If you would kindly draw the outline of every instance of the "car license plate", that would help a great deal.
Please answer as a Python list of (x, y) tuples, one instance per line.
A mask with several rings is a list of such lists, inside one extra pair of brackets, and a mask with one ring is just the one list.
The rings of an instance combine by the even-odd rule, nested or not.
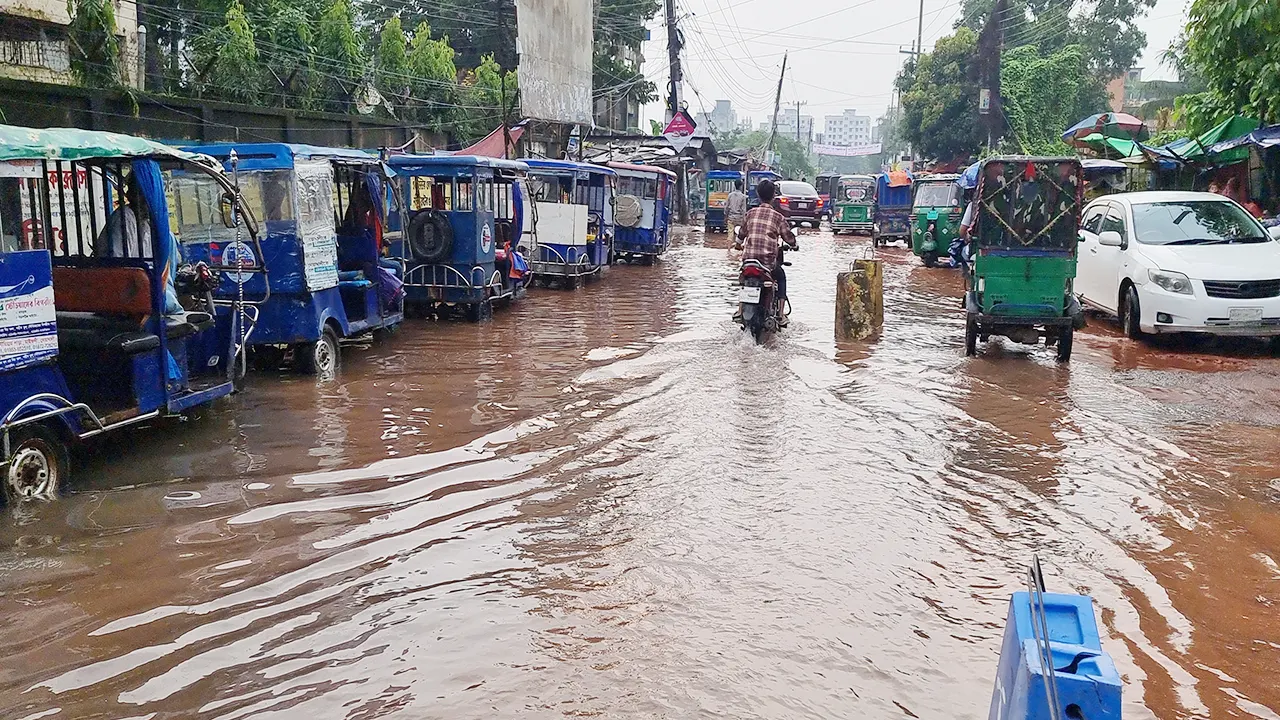
[(797, 205), (798, 209), (808, 209), (811, 207), (811, 203), (802, 202), (798, 202)]
[(1228, 320), (1232, 323), (1245, 324), (1260, 323), (1263, 317), (1263, 308), (1259, 307), (1248, 307), (1244, 308), (1229, 308), (1229, 313)]
[(757, 304), (760, 302), (761, 288), (748, 286), (740, 288), (739, 297), (739, 302)]

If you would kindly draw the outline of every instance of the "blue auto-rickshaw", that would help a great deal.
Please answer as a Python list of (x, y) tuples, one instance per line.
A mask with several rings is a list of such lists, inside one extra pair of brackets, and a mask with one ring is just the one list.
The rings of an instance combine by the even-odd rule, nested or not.
[(909, 246), (911, 241), (911, 216), (913, 177), (910, 172), (903, 170), (896, 170), (880, 173), (877, 177), (877, 193), (874, 219), (872, 229), (872, 239), (875, 246), (885, 245), (892, 240), (904, 240)]
[(527, 202), (522, 180), (529, 169), (525, 162), (480, 156), (406, 154), (389, 156), (387, 163), (397, 172), (396, 193), (400, 200), (390, 222), (392, 252), (406, 263), (405, 290), (410, 310), (419, 316), (459, 308), (471, 322), (491, 318), (494, 303), (515, 299), (523, 288), (520, 267), (524, 261), (514, 257), (522, 242)]
[(743, 173), (739, 171), (723, 170), (712, 170), (706, 173), (706, 207), (704, 215), (704, 228), (706, 232), (726, 232), (728, 228), (726, 216), (726, 204), (729, 195), (743, 183), (744, 179)]
[(670, 200), (676, 176), (672, 171), (653, 166), (610, 162), (609, 167), (617, 173), (617, 196), (614, 216), (617, 228), (617, 234), (614, 245), (616, 256), (629, 262), (638, 261), (647, 265), (667, 250), (669, 244)]
[[(10, 501), (54, 496), (70, 479), (69, 444), (155, 418), (175, 415), (232, 393), (244, 363), (244, 338), (253, 336), (253, 316), (238, 299), (216, 304), (212, 296), (220, 273), (261, 276), (261, 266), (248, 262), (248, 252), (261, 253), (253, 217), (242, 213), (234, 183), (210, 160), (137, 137), (71, 129), (39, 130), (0, 125), (0, 432), (3, 442), (3, 497)], [(174, 234), (171, 211), (179, 204), (237, 240), (241, 249), (232, 267), (213, 261), (191, 264)], [(188, 193), (172, 181), (179, 174), (204, 178), (210, 193)]]
[(531, 248), (531, 264), (535, 278), (545, 284), (557, 282), (564, 287), (579, 287), (585, 280), (599, 275), (604, 267), (612, 262), (614, 234), (614, 171), (606, 167), (561, 160), (526, 159), (529, 169), (528, 183), (536, 213), (535, 235)]
[(762, 180), (769, 180), (776, 183), (782, 179), (782, 175), (770, 170), (752, 170), (747, 173), (748, 195), (748, 205), (753, 208), (759, 205), (760, 201), (755, 190)]
[[(249, 343), (258, 364), (275, 368), (288, 358), (295, 369), (324, 378), (334, 377), (340, 366), (339, 340), (395, 327), (403, 320), (403, 294), (400, 287), (401, 268), (384, 257), (383, 231), (387, 216), (384, 186), (390, 173), (375, 155), (357, 150), (277, 143), (196, 145), (188, 150), (212, 156), (232, 171), (232, 152), (236, 155), (235, 177), (245, 202), (260, 220), (265, 230), (262, 244), (267, 275), (240, 283), (226, 276), (214, 295), (220, 298), (249, 297), (259, 308), (258, 328)], [(195, 254), (203, 247), (211, 257), (219, 252), (219, 239), (182, 231), (182, 242)], [(179, 229), (200, 218), (186, 214), (181, 204), (175, 217)]]

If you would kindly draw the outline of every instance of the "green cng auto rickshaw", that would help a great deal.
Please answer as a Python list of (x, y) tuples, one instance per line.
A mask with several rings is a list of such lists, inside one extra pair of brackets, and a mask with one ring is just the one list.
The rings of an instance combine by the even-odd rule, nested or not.
[(1012, 156), (989, 158), (982, 163), (974, 198), (976, 223), (970, 235), (971, 272), (967, 272), (965, 354), (976, 354), (976, 342), (998, 334), (1022, 344), (1037, 344), (1042, 336), (1047, 346), (1056, 346), (1059, 363), (1070, 359), (1074, 330), (1084, 326), (1084, 316), (1073, 289), (1077, 260), (1078, 227), (1084, 183), (1079, 159)]
[(921, 259), (926, 267), (934, 267), (939, 257), (946, 255), (952, 242), (959, 238), (959, 229), (963, 214), (962, 198), (963, 190), (957, 183), (959, 176), (952, 174), (939, 174), (916, 180), (912, 208), (911, 227), (912, 231), (911, 246), (913, 253)]
[(869, 175), (844, 175), (832, 183), (831, 206), (831, 225), (834, 235), (844, 232), (869, 233), (873, 227), (876, 199), (876, 177)]

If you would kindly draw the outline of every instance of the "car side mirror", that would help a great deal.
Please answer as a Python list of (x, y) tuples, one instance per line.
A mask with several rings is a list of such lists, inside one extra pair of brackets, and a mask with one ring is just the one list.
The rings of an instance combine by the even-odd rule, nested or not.
[(1100, 245), (1111, 247), (1123, 247), (1123, 239), (1119, 233), (1115, 231), (1104, 231), (1098, 235), (1098, 241)]
[(1273, 240), (1280, 241), (1280, 225), (1276, 225), (1268, 228), (1268, 234)]

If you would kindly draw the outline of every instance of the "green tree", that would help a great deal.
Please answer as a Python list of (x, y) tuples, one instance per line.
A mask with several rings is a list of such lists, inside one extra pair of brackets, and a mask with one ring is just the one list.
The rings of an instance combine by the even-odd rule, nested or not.
[(1105, 103), (1105, 90), (1101, 83), (1089, 70), (1084, 49), (1079, 46), (1068, 46), (1044, 57), (1035, 46), (1021, 46), (1005, 52), (1002, 57), (1001, 80), (1003, 103), (1014, 150), (1031, 154), (1071, 154), (1072, 150), (1061, 139), (1061, 133), (1069, 126)]
[(455, 53), (447, 37), (433, 41), (431, 27), (425, 21), (417, 26), (410, 43), (407, 60), (411, 80), (410, 87), (413, 101), (417, 108), (417, 118), (428, 128), (438, 132), (447, 130), (455, 114), (452, 107), (458, 94), (457, 71), (454, 60)]
[(232, 0), (225, 13), (223, 25), (207, 30), (196, 37), (193, 44), (199, 74), (195, 82), (198, 94), (212, 93), (214, 97), (250, 103), (256, 99), (261, 81), (261, 73), (255, 40), (243, 7), (239, 0)]
[(920, 157), (950, 160), (974, 155), (984, 142), (977, 120), (978, 89), (976, 83), (977, 34), (962, 26), (953, 35), (938, 40), (933, 51), (919, 56), (918, 65), (907, 69), (899, 80), (899, 87), (902, 92), (902, 108), (901, 125), (902, 134), (914, 147)]
[(409, 93), (410, 70), (407, 51), (408, 41), (398, 16), (392, 16), (384, 24), (379, 37), (379, 43), (375, 57), (375, 69), (377, 84), (382, 91), (394, 98), (397, 104), (404, 104)]
[[(1146, 46), (1146, 36), (1136, 24), (1156, 4), (1156, 0), (1102, 0), (1086, 4), (1071, 0), (1009, 0), (1001, 19), (1006, 50), (1032, 44), (1046, 57), (1071, 45), (1082, 47), (1090, 71), (1105, 81), (1120, 76), (1132, 66)], [(959, 25), (978, 31), (984, 26), (994, 9), (995, 0), (963, 0)]]
[(108, 87), (119, 84), (122, 79), (120, 68), (120, 53), (115, 16), (112, 3), (108, 0), (68, 0), (68, 11), (71, 21), (68, 31), (71, 70), (79, 82), (87, 86)]
[(475, 140), (486, 135), (501, 125), (504, 115), (504, 98), (509, 108), (518, 87), (515, 72), (504, 72), (492, 55), (484, 55), (480, 64), (463, 79), (463, 96), (466, 101), (462, 121), (458, 125), (456, 134), (463, 141)]
[(1280, 122), (1280, 44), (1275, 41), (1280, 35), (1280, 4), (1274, 0), (1193, 0), (1189, 10), (1189, 20), (1185, 33), (1186, 63), (1204, 82), (1207, 88), (1204, 92), (1180, 97), (1176, 106), (1177, 114), (1186, 118), (1189, 127), (1202, 128), (1233, 113), (1257, 118), (1265, 124)]
[(324, 64), (324, 78), (321, 84), (321, 95), (327, 107), (334, 112), (350, 112), (352, 98), (358, 90), (365, 71), (365, 60), (354, 27), (354, 19), (351, 6), (347, 0), (334, 0), (319, 18), (315, 42), (315, 51)]
[(593, 98), (605, 100), (612, 118), (615, 106), (632, 102), (643, 104), (657, 99), (657, 86), (643, 75), (638, 63), (628, 58), (637, 57), (646, 35), (646, 22), (655, 15), (661, 6), (658, 0), (600, 0), (593, 47)]
[(311, 23), (304, 10), (295, 6), (279, 8), (266, 19), (264, 32), (266, 40), (260, 55), (265, 75), (264, 83), (274, 104), (301, 109), (315, 109), (319, 80), (316, 70), (315, 39)]
[[(783, 134), (777, 134), (774, 139), (774, 150), (778, 155), (779, 171), (784, 177), (798, 179), (803, 177), (813, 181), (816, 172), (806, 144)], [(735, 149), (746, 149), (754, 159), (763, 160), (770, 138), (770, 133), (761, 131), (743, 132), (737, 129), (715, 135), (714, 140), (716, 147), (724, 150)]]

